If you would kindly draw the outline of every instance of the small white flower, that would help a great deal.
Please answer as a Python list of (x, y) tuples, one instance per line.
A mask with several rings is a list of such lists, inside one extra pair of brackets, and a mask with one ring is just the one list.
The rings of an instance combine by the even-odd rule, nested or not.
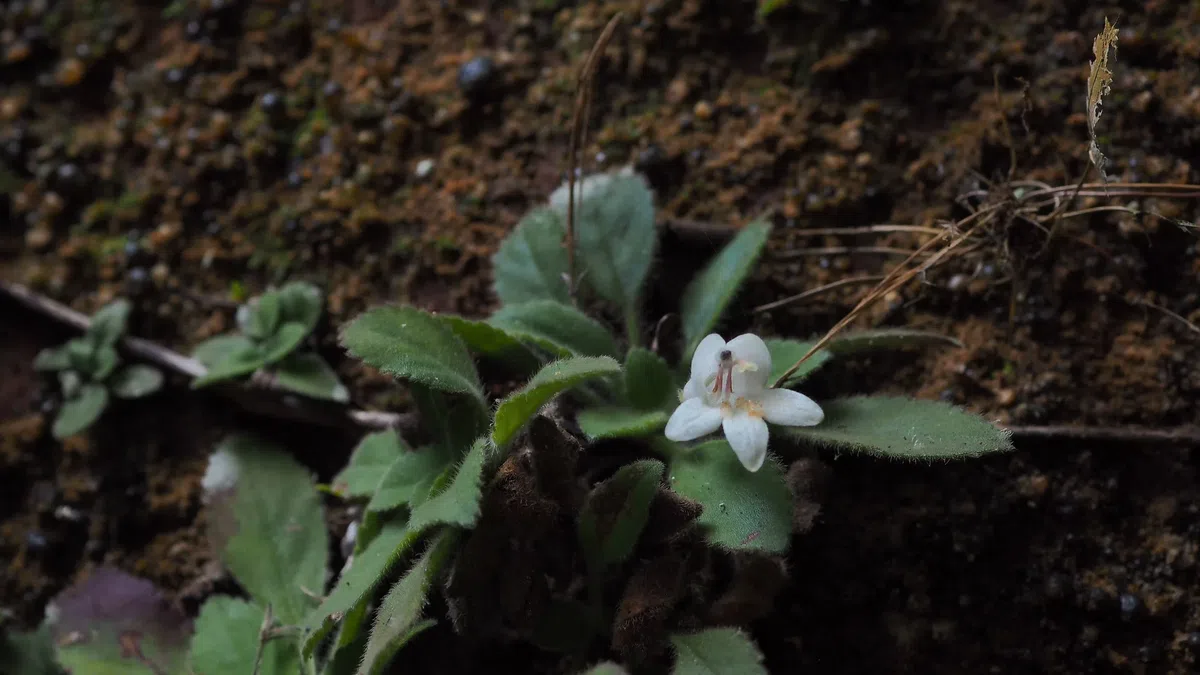
[(682, 392), (681, 402), (668, 421), (664, 434), (673, 441), (690, 441), (722, 429), (732, 448), (745, 468), (752, 472), (758, 471), (764, 463), (768, 442), (768, 423), (790, 426), (814, 426), (823, 420), (823, 411), (813, 400), (795, 391), (767, 387), (772, 368), (771, 356), (765, 343), (756, 335), (747, 333), (727, 342), (717, 334), (710, 334), (699, 343), (692, 358), (690, 377)]

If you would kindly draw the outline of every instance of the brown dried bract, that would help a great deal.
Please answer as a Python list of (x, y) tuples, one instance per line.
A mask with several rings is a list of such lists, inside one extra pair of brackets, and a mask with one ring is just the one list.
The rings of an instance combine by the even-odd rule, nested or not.
[(1103, 180), (1108, 181), (1103, 167), (1107, 161), (1098, 146), (1096, 132), (1096, 125), (1102, 113), (1103, 97), (1109, 93), (1112, 81), (1112, 75), (1108, 60), (1110, 50), (1115, 51), (1118, 40), (1118, 29), (1110, 23), (1106, 16), (1103, 30), (1093, 40), (1093, 54), (1095, 58), (1091, 63), (1088, 77), (1087, 118), (1090, 141), (1089, 148), (1089, 158), (1100, 173)]

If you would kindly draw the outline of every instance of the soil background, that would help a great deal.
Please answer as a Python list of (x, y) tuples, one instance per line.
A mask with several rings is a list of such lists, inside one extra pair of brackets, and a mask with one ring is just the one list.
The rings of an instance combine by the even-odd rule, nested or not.
[[(564, 179), (575, 76), (605, 23), (617, 10), (627, 13), (599, 65), (584, 166), (588, 172), (632, 164), (651, 180), (661, 209), (662, 257), (648, 309), (660, 314), (675, 307), (681, 283), (732, 229), (764, 216), (777, 226), (765, 258), (724, 329), (803, 338), (824, 331), (852, 306), (865, 287), (853, 285), (773, 311), (753, 311), (761, 304), (835, 280), (878, 273), (921, 240), (903, 232), (811, 236), (812, 230), (889, 223), (937, 227), (1015, 189), (1074, 184), (1087, 168), (1086, 80), (1092, 40), (1109, 17), (1122, 31), (1098, 133), (1113, 183), (1196, 183), (1200, 133), (1200, 4), (1173, 2), (795, 0), (761, 20), (754, 2), (726, 0), (439, 2), (428, 0), (325, 2), (26, 0), (0, 10), (0, 275), (89, 313), (120, 294), (136, 302), (131, 332), (181, 350), (230, 327), (236, 303), (283, 279), (304, 278), (325, 288), (329, 318), (319, 342), (366, 408), (401, 405), (391, 381), (346, 360), (335, 345), (336, 327), (374, 303), (399, 302), (475, 316), (491, 307), (489, 256), (512, 225)], [(826, 456), (834, 471), (821, 518), (789, 556), (790, 585), (754, 631), (773, 673), (1189, 673), (1200, 669), (1200, 493), (1192, 451), (1164, 445), (1050, 439), (1019, 444), (1016, 453), (963, 463), (900, 464), (859, 456)], [(918, 327), (955, 336), (966, 348), (876, 357), (826, 369), (805, 392), (815, 397), (878, 391), (949, 400), (1007, 424), (1182, 427), (1200, 423), (1200, 341), (1196, 233), (1169, 220), (1138, 213), (1093, 213), (1062, 219), (1053, 234), (1017, 217), (1001, 221), (980, 244), (886, 299), (861, 325)], [(326, 479), (347, 456), (354, 438), (310, 434), (238, 413), (177, 383), (151, 401), (115, 410), (88, 438), (55, 443), (46, 431), (56, 403), (52, 389), (31, 371), (32, 356), (70, 333), (8, 301), (0, 303), (0, 605), (27, 623), (39, 621), (45, 602), (91, 564), (111, 562), (192, 600), (203, 596), (209, 555), (199, 523), (199, 480), (212, 444), (230, 429), (250, 427), (280, 437)], [(499, 662), (555, 673), (553, 662), (520, 649), (426, 668), (423, 672), (493, 671)], [(1195, 223), (1195, 201), (1090, 196), (1074, 208), (1115, 204)], [(347, 520), (334, 509), (330, 529), (339, 538)]]

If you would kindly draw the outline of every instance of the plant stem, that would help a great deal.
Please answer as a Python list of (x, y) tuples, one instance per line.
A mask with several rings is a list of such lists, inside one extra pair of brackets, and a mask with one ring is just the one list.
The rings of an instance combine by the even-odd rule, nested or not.
[(636, 304), (625, 311), (624, 321), (626, 330), (627, 339), (630, 348), (641, 346), (641, 330), (639, 310)]

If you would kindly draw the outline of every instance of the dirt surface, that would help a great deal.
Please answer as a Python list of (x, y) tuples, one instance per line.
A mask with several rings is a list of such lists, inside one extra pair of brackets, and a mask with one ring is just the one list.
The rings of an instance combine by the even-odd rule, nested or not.
[[(1200, 9), (1194, 2), (795, 2), (760, 22), (752, 2), (685, 0), (485, 3), (175, 0), (165, 11), (156, 3), (29, 0), (0, 11), (0, 274), (89, 313), (119, 294), (135, 300), (132, 332), (181, 350), (227, 328), (236, 302), (284, 278), (307, 278), (325, 288), (330, 318), (320, 337), (362, 405), (387, 405), (396, 392), (338, 355), (333, 329), (373, 302), (407, 301), (432, 310), (482, 314), (492, 303), (488, 258), (505, 232), (563, 179), (575, 73), (610, 15), (627, 12), (599, 67), (585, 169), (636, 165), (657, 189), (665, 235), (652, 311), (673, 309), (681, 277), (722, 239), (710, 228), (736, 227), (764, 214), (777, 224), (766, 260), (729, 321), (728, 333), (752, 326), (764, 334), (806, 336), (828, 329), (866, 288), (853, 284), (788, 307), (755, 313), (760, 304), (837, 280), (878, 273), (929, 237), (912, 231), (812, 236), (816, 230), (886, 223), (936, 227), (1024, 190), (1076, 184), (1087, 165), (1086, 80), (1092, 40), (1108, 15), (1122, 29), (1112, 88), (1097, 129), (1112, 183), (1195, 183), (1200, 109)], [(822, 518), (790, 557), (793, 582), (755, 631), (774, 673), (1194, 672), (1200, 663), (1200, 589), (1195, 581), (1200, 495), (1188, 450), (1051, 439), (1004, 457), (959, 464), (903, 465), (839, 456)], [(964, 349), (838, 364), (812, 381), (811, 396), (879, 391), (950, 400), (1009, 424), (1182, 426), (1199, 423), (1200, 341), (1195, 234), (1167, 220), (1134, 212), (1018, 217), (1009, 208), (948, 262), (885, 299), (862, 325), (908, 325), (955, 335)], [(153, 401), (120, 411), (87, 441), (53, 442), (44, 430), (55, 401), (29, 367), (33, 353), (65, 335), (17, 307), (0, 303), (0, 604), (35, 622), (45, 601), (90, 562), (110, 561), (179, 593), (200, 577), (209, 556), (197, 520), (200, 476), (211, 444), (226, 431), (247, 424), (283, 431), (175, 387)], [(1195, 201), (1092, 190), (1069, 211), (1114, 204), (1194, 223)], [(308, 440), (292, 432), (295, 452), (327, 478), (351, 446), (346, 439)], [(453, 664), (456, 673), (495, 665), (485, 660)], [(514, 664), (533, 657), (514, 647)]]

